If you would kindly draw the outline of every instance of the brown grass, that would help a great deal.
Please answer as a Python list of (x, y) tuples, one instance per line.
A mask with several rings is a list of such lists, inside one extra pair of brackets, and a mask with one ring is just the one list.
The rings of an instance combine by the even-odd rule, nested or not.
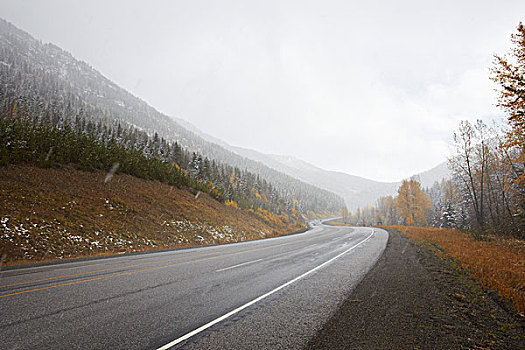
[(195, 197), (192, 193), (157, 181), (147, 181), (127, 175), (115, 175), (110, 182), (104, 184), (105, 172), (81, 172), (72, 168), (46, 169), (28, 166), (0, 167), (0, 255), (5, 254), (0, 264), (10, 264), (112, 254), (127, 252), (183, 247), (258, 239), (293, 232), (299, 228), (291, 222), (283, 221), (267, 222), (253, 214), (222, 204), (205, 194)]
[(473, 276), (481, 281), (484, 287), (497, 291), (502, 298), (511, 302), (516, 310), (523, 315), (525, 311), (525, 242), (515, 239), (495, 237), (488, 241), (477, 241), (465, 233), (455, 230), (449, 230), (434, 228), (398, 226), (389, 226), (387, 227), (401, 232), (411, 239), (425, 243), (430, 243), (442, 249), (445, 254), (459, 262), (462, 267), (472, 272)]
[(332, 226), (350, 226), (352, 225), (343, 222), (342, 220), (338, 219), (337, 220), (333, 220), (324, 222), (324, 224)]

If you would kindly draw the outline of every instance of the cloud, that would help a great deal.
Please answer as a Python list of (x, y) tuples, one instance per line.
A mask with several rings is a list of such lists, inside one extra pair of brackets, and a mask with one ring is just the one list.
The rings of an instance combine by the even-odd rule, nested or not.
[[(265, 152), (292, 155), (326, 168), (382, 180), (397, 180), (429, 168), (446, 159), (452, 133), (461, 119), (489, 119), (502, 113), (494, 107), (495, 97), (488, 73), (493, 54), (505, 52), (508, 48), (510, 35), (525, 12), (525, 3), (518, 1), (493, 2), (489, 1), (318, 1), (205, 1), (175, 2), (91, 1), (82, 3), (67, 1), (25, 1), (5, 0), (0, 5), (0, 10), (6, 19), (46, 41), (53, 42), (93, 65), (104, 74), (166, 114), (184, 118), (206, 132), (232, 144)], [(58, 10), (61, 14), (61, 21), (54, 20)]]

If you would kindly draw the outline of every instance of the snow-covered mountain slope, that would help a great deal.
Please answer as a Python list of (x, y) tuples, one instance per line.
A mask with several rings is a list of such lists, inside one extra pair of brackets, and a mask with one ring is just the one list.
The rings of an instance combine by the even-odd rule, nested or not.
[(343, 203), (343, 199), (333, 193), (304, 182), (258, 162), (242, 156), (217, 144), (216, 140), (210, 141), (189, 130), (174, 119), (159, 112), (145, 102), (125, 90), (105, 77), (86, 63), (75, 59), (71, 54), (52, 44), (44, 44), (18, 28), (4, 20), (0, 19), (0, 106), (1, 110), (13, 108), (35, 115), (48, 115), (51, 119), (54, 114), (73, 119), (79, 116), (94, 122), (101, 122), (115, 126), (119, 124), (123, 127), (133, 126), (145, 131), (151, 135), (155, 133), (169, 141), (175, 141), (190, 151), (196, 152), (212, 160), (230, 165), (250, 172), (269, 182), (290, 201), (294, 199), (317, 203), (317, 207), (324, 207), (331, 211), (339, 210)]
[[(0, 107), (4, 109), (13, 101), (35, 113), (58, 113), (73, 117), (80, 115), (90, 119), (135, 126), (151, 134), (156, 133), (170, 141), (176, 141), (189, 150), (197, 152), (216, 161), (253, 172), (283, 191), (292, 191), (294, 197), (313, 197), (331, 207), (336, 207), (343, 197), (350, 210), (368, 205), (373, 205), (380, 196), (395, 194), (400, 182), (380, 182), (339, 172), (325, 170), (292, 157), (276, 155), (268, 155), (257, 151), (232, 146), (223, 141), (202, 132), (190, 123), (180, 118), (173, 118), (162, 114), (146, 103), (120, 87), (105, 77), (86, 63), (75, 59), (72, 55), (52, 44), (44, 44), (33, 38), (27, 33), (0, 18), (0, 96), (3, 96)], [(423, 187), (430, 187), (433, 183), (449, 176), (447, 166), (443, 163), (432, 169), (418, 175)]]
[[(344, 198), (348, 208), (353, 211), (358, 207), (363, 207), (369, 205), (374, 205), (377, 199), (382, 196), (391, 195), (396, 194), (398, 188), (402, 182), (382, 182), (340, 172), (325, 170), (303, 161), (289, 156), (270, 155), (259, 158), (264, 163), (287, 174), (298, 178), (304, 181), (339, 194)], [(422, 173), (412, 175), (421, 182), (422, 187), (430, 187), (435, 183), (451, 177), (446, 163), (441, 163), (435, 167)], [(248, 157), (253, 156), (253, 152), (238, 151)], [(266, 158), (271, 158), (271, 162), (265, 162)]]

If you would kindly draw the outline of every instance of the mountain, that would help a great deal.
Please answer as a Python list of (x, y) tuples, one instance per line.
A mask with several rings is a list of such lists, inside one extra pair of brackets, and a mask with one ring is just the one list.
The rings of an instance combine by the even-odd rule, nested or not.
[[(290, 156), (268, 155), (268, 156), (258, 158), (266, 164), (287, 174), (298, 178), (304, 181), (334, 192), (342, 196), (349, 210), (354, 210), (359, 207), (363, 207), (369, 205), (375, 205), (377, 199), (383, 196), (392, 195), (396, 194), (401, 182), (382, 182), (340, 172), (324, 170), (308, 163)], [(450, 174), (446, 162), (444, 162), (429, 170), (422, 173), (411, 176), (417, 178), (421, 183), (424, 188), (429, 188), (436, 182), (450, 178)], [(249, 157), (255, 154), (251, 151), (237, 149), (239, 153)], [(267, 157), (272, 160), (266, 162)]]
[[(71, 118), (79, 116), (114, 126), (119, 125), (137, 128), (151, 135), (157, 134), (169, 141), (175, 141), (191, 152), (196, 152), (212, 160), (254, 173), (262, 179), (271, 183), (288, 201), (299, 200), (305, 211), (315, 208), (324, 208), (334, 213), (345, 202), (349, 210), (374, 204), (378, 197), (395, 194), (400, 182), (381, 182), (339, 172), (325, 170), (303, 161), (287, 156), (271, 155), (230, 145), (210, 135), (204, 133), (183, 119), (164, 115), (106, 78), (87, 64), (76, 59), (68, 53), (54, 45), (41, 43), (6, 21), (0, 19), (0, 107), (4, 111), (14, 105), (33, 114), (58, 114)], [(444, 162), (435, 168), (417, 175), (424, 187), (430, 187), (434, 182), (447, 177), (448, 170)]]
[(449, 170), (447, 162), (443, 162), (433, 168), (429, 170), (416, 175), (414, 176), (418, 177), (420, 182), (424, 188), (430, 188), (436, 182), (440, 182), (444, 179), (450, 179), (451, 177), (450, 170)]
[[(377, 199), (383, 196), (392, 195), (396, 194), (401, 182), (380, 182), (340, 172), (324, 170), (301, 160), (289, 156), (269, 155), (272, 160), (266, 164), (285, 173), (298, 178), (304, 181), (339, 194), (343, 197), (349, 210), (354, 210), (359, 207), (363, 207), (369, 205), (375, 205)], [(429, 170), (422, 173), (411, 176), (417, 178), (421, 183), (424, 188), (429, 188), (436, 182), (450, 178), (450, 174), (446, 163), (444, 162)], [(241, 154), (245, 154), (246, 156), (253, 155), (252, 151), (245, 151), (238, 150)], [(263, 158), (258, 158), (264, 162)]]
[(304, 213), (311, 211), (337, 212), (344, 204), (342, 198), (333, 193), (302, 181), (257, 161), (242, 156), (213, 141), (207, 140), (187, 128), (187, 123), (174, 119), (159, 112), (143, 101), (117, 85), (87, 64), (76, 59), (71, 54), (52, 44), (44, 44), (6, 21), (0, 19), (0, 107), (2, 111), (25, 113), (61, 122), (56, 116), (73, 120), (79, 116), (94, 123), (95, 127), (132, 128), (141, 130), (152, 136), (156, 134), (169, 142), (176, 142), (190, 152), (195, 152), (214, 161), (226, 164), (238, 169), (236, 173), (247, 171), (272, 184), (287, 203), (298, 202), (299, 209)]
[(399, 182), (391, 183), (374, 181), (361, 177), (340, 172), (325, 170), (303, 161), (289, 156), (271, 155), (267, 155), (257, 152), (240, 148), (234, 148), (236, 152), (242, 155), (259, 161), (268, 166), (306, 182), (338, 194), (344, 198), (347, 208), (352, 211), (359, 207), (363, 207), (367, 205), (373, 205), (379, 197), (386, 195), (394, 194), (399, 186)]
[[(182, 121), (187, 128), (210, 142), (213, 142), (241, 156), (252, 160), (305, 182), (335, 193), (343, 197), (349, 210), (354, 210), (360, 207), (364, 207), (368, 205), (375, 205), (377, 199), (383, 196), (394, 195), (402, 182), (384, 182), (376, 181), (357, 176), (335, 171), (326, 170), (291, 156), (266, 154), (253, 150), (229, 145), (229, 144), (201, 131), (190, 123)], [(423, 188), (430, 188), (436, 182), (450, 178), (450, 175), (446, 161), (429, 170), (413, 176), (421, 182)]]

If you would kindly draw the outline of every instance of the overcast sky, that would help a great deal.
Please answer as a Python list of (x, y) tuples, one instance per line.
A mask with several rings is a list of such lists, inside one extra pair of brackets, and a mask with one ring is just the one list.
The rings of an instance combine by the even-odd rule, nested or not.
[(510, 37), (520, 21), (525, 21), (525, 1), (304, 1), (212, 1), (143, 1), (1, 0), (0, 16), (45, 42), (52, 42), (87, 62), (106, 76), (167, 115), (181, 117), (205, 132), (234, 145), (269, 153), (292, 155), (326, 169), (337, 170), (378, 180), (397, 180), (430, 168), (445, 160), (450, 152), (451, 135), (461, 119), (475, 120), (502, 117), (495, 105), (494, 86), (488, 78), (493, 54), (508, 52)]

